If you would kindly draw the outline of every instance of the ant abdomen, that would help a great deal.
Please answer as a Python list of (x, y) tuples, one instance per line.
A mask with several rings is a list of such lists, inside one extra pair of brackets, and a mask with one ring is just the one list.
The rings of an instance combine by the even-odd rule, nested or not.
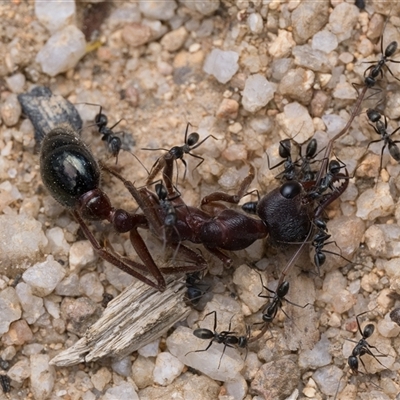
[(100, 182), (100, 169), (92, 154), (84, 143), (68, 125), (63, 125), (54, 129), (46, 135), (42, 141), (40, 159), (40, 166), (42, 181), (51, 194), (59, 203), (68, 208), (73, 208), (77, 206), (82, 195), (97, 188)]
[(300, 242), (305, 239), (310, 229), (311, 224), (312, 206), (304, 203), (305, 193), (300, 183), (296, 181), (290, 181), (270, 192), (259, 201), (257, 207), (257, 214), (265, 224), (269, 233), (270, 240), (276, 244), (282, 243)]

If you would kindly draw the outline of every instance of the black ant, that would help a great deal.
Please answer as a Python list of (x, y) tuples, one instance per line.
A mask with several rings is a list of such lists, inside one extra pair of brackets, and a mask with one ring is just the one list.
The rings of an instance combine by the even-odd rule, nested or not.
[(273, 294), (273, 296), (266, 295), (262, 295), (262, 290), (258, 295), (258, 297), (272, 299), (270, 303), (264, 308), (262, 317), (263, 321), (267, 323), (271, 323), (274, 319), (279, 309), (289, 318), (286, 312), (282, 309), (283, 301), (285, 301), (297, 307), (304, 308), (310, 304), (308, 303), (303, 306), (296, 304), (285, 298), (289, 290), (289, 286), (290, 286), (288, 281), (283, 281), (277, 288), (276, 292), (266, 287), (263, 283), (262, 277), (259, 273), (261, 282), (262, 288)]
[(370, 124), (374, 129), (377, 134), (381, 136), (381, 139), (374, 140), (369, 143), (367, 148), (367, 150), (372, 143), (376, 143), (382, 140), (384, 144), (381, 150), (381, 155), (379, 171), (381, 171), (382, 167), (382, 162), (383, 152), (387, 145), (388, 146), (389, 152), (392, 157), (395, 161), (400, 162), (400, 150), (396, 144), (396, 143), (400, 143), (400, 140), (392, 141), (391, 136), (400, 130), (400, 127), (395, 130), (390, 134), (387, 132), (388, 122), (386, 116), (383, 116), (384, 122), (381, 121), (382, 116), (379, 112), (373, 109), (368, 109), (367, 112), (368, 119), (376, 125)]
[(196, 352), (205, 352), (211, 347), (214, 342), (224, 345), (223, 351), (218, 365), (218, 369), (219, 369), (226, 347), (233, 347), (246, 348), (246, 359), (247, 355), (247, 351), (248, 341), (250, 337), (251, 332), (249, 326), (246, 326), (246, 336), (236, 336), (236, 332), (231, 331), (231, 321), (229, 324), (228, 331), (223, 331), (219, 333), (216, 331), (217, 325), (217, 318), (216, 311), (211, 311), (210, 313), (206, 314), (204, 318), (210, 315), (214, 314), (214, 322), (213, 331), (205, 328), (199, 328), (194, 330), (193, 333), (195, 336), (201, 339), (211, 339), (208, 345), (205, 349), (199, 350), (191, 351), (185, 354), (185, 356), (191, 353)]
[(200, 302), (207, 293), (208, 293), (211, 287), (208, 283), (203, 282), (201, 277), (200, 272), (193, 272), (195, 273), (190, 273), (186, 275), (186, 284), (187, 292), (186, 290), (185, 300), (192, 306), (198, 309), (204, 308), (199, 305)]
[[(100, 168), (89, 149), (80, 138), (78, 134), (67, 125), (62, 125), (47, 134), (42, 142), (40, 157), (40, 166), (42, 181), (55, 200), (65, 207), (69, 209), (79, 224), (84, 234), (100, 257), (134, 277), (161, 291), (165, 290), (166, 285), (165, 280), (137, 230), (140, 227), (149, 227), (149, 219), (143, 215), (132, 214), (122, 209), (112, 207), (110, 200), (100, 187)], [(135, 262), (125, 257), (115, 254), (100, 244), (86, 224), (84, 220), (108, 220), (119, 233), (129, 232), (131, 242), (143, 264)], [(201, 256), (187, 248), (187, 251), (197, 263), (193, 266), (164, 269), (163, 273), (170, 273), (182, 271), (186, 272), (204, 269), (206, 265)], [(156, 284), (145, 276), (145, 272), (150, 272), (157, 282)], [(141, 197), (140, 198), (142, 209), (146, 208)]]
[[(384, 356), (375, 346), (368, 344), (367, 340), (373, 333), (375, 328), (373, 324), (367, 324), (362, 331), (358, 318), (363, 315), (370, 311), (366, 311), (357, 315), (356, 318), (358, 330), (362, 337), (358, 342), (348, 339), (353, 342), (358, 344), (353, 348), (351, 356), (348, 357), (348, 364), (350, 368), (354, 375), (357, 375), (359, 372), (358, 368), (359, 366), (359, 359), (366, 370), (365, 365), (361, 357), (366, 354), (370, 355), (381, 365), (386, 368), (378, 359), (377, 357)], [(381, 354), (376, 355), (371, 352), (371, 348), (376, 350)]]
[(274, 178), (278, 179), (283, 178), (288, 181), (295, 179), (296, 175), (296, 166), (292, 159), (291, 148), (291, 139), (284, 139), (279, 142), (279, 155), (283, 160), (277, 164), (271, 167), (269, 164), (269, 157), (267, 158), (268, 162), (268, 166), (270, 170), (274, 169), (278, 167), (283, 164), (285, 169)]
[(106, 114), (102, 113), (102, 106), (97, 104), (89, 103), (84, 103), (86, 104), (100, 107), (99, 113), (95, 117), (94, 121), (97, 128), (99, 132), (102, 136), (101, 140), (107, 143), (107, 147), (108, 151), (112, 156), (116, 158), (116, 165), (118, 160), (118, 155), (120, 151), (122, 146), (122, 142), (119, 136), (114, 133), (113, 130), (122, 120), (122, 119), (117, 122), (111, 127), (107, 127), (108, 122), (108, 118)]
[(0, 384), (4, 393), (9, 393), (11, 390), (11, 380), (8, 375), (6, 375), (0, 374)]
[[(199, 143), (199, 135), (197, 132), (193, 132), (188, 135), (188, 131), (190, 124), (188, 122), (185, 132), (184, 145), (180, 146), (175, 146), (170, 149), (160, 148), (154, 149), (148, 148), (144, 148), (141, 150), (148, 150), (152, 151), (161, 150), (165, 151), (175, 160), (180, 159), (185, 166), (185, 170), (184, 174), (183, 179), (185, 179), (187, 168), (187, 164), (183, 157), (187, 154), (193, 157), (202, 160), (196, 165), (195, 169), (201, 165), (204, 161), (203, 157), (191, 153), (191, 151), (197, 148), (209, 138), (211, 137), (217, 140), (213, 135), (209, 135), (201, 141)], [(153, 165), (149, 175), (147, 179), (147, 183), (152, 182), (155, 177), (160, 170), (164, 168), (165, 164), (165, 156), (159, 157)]]

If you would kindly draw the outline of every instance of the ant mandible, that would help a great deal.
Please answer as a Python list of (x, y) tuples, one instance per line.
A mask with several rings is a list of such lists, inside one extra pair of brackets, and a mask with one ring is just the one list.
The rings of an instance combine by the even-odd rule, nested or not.
[(216, 311), (212, 311), (205, 315), (204, 319), (210, 315), (214, 315), (214, 320), (213, 331), (205, 328), (199, 328), (194, 330), (193, 333), (195, 336), (201, 339), (211, 339), (208, 345), (205, 349), (199, 350), (190, 351), (184, 355), (186, 356), (191, 353), (196, 352), (205, 352), (211, 347), (214, 342), (224, 345), (221, 357), (218, 365), (218, 369), (219, 369), (223, 355), (224, 355), (226, 347), (233, 347), (246, 348), (246, 354), (245, 359), (247, 356), (247, 351), (248, 341), (250, 337), (251, 333), (250, 327), (247, 324), (246, 329), (246, 336), (236, 336), (236, 332), (231, 331), (231, 320), (229, 323), (228, 330), (219, 333), (216, 331), (217, 327), (217, 315)]

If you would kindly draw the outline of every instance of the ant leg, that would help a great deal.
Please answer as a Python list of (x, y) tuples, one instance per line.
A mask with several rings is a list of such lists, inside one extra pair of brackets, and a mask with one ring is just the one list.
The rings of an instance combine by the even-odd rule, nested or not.
[(211, 253), (215, 256), (223, 263), (226, 268), (231, 268), (233, 262), (231, 258), (227, 256), (219, 250), (216, 248), (211, 248), (205, 245), (203, 246)]
[[(100, 244), (93, 235), (86, 224), (80, 216), (78, 212), (72, 211), (74, 216), (78, 222), (85, 236), (90, 242), (95, 250), (99, 255), (100, 257), (114, 265), (123, 271), (145, 283), (152, 287), (156, 288), (160, 291), (164, 291), (166, 287), (165, 279), (161, 276), (161, 280), (157, 279), (157, 284), (148, 279), (147, 277), (131, 268), (124, 262), (122, 257), (114, 255)], [(142, 271), (146, 270), (146, 266), (140, 264), (130, 260), (130, 266)]]

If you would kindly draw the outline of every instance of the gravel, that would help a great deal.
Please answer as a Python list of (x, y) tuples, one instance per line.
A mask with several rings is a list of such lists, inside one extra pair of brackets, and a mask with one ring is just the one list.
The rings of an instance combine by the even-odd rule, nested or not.
[[(339, 388), (338, 399), (395, 399), (400, 391), (398, 352), (400, 294), (399, 165), (384, 151), (381, 175), (379, 170), (382, 142), (366, 146), (378, 137), (368, 125), (365, 108), (380, 106), (387, 116), (389, 133), (398, 127), (400, 92), (398, 82), (384, 70), (385, 79), (378, 82), (382, 90), (366, 100), (349, 133), (335, 144), (334, 154), (348, 166), (351, 176), (347, 191), (327, 209), (329, 233), (333, 236), (327, 259), (318, 277), (306, 250), (286, 279), (291, 283), (287, 299), (301, 307), (285, 302), (265, 335), (241, 351), (214, 342), (206, 352), (209, 341), (195, 337), (192, 330), (200, 327), (213, 330), (212, 310), (217, 312), (217, 331), (230, 330), (245, 336), (247, 323), (256, 335), (267, 299), (258, 297), (263, 288), (255, 266), (261, 271), (263, 284), (270, 289), (276, 288), (280, 273), (292, 255), (292, 249), (273, 249), (261, 241), (233, 255), (234, 267), (228, 270), (199, 246), (209, 265), (207, 283), (213, 284), (211, 299), (203, 311), (195, 310), (158, 339), (120, 360), (114, 357), (70, 367), (53, 366), (51, 360), (76, 343), (103, 312), (103, 295), (119, 296), (134, 280), (98, 257), (70, 214), (47, 194), (41, 181), (36, 143), (51, 127), (53, 105), (67, 99), (57, 112), (64, 119), (75, 103), (84, 121), (81, 136), (99, 160), (114, 163), (93, 123), (99, 107), (76, 103), (98, 103), (121, 135), (124, 145), (117, 162), (123, 176), (142, 187), (148, 173), (130, 153), (134, 153), (149, 170), (163, 150), (145, 151), (141, 148), (166, 149), (182, 144), (187, 122), (203, 138), (214, 135), (192, 152), (205, 160), (197, 169), (198, 160), (186, 155), (187, 177), (177, 185), (187, 204), (198, 206), (202, 197), (214, 191), (235, 191), (248, 172), (249, 161), (256, 169), (256, 178), (250, 186), (263, 196), (280, 184), (274, 177), (282, 170), (268, 168), (279, 163), (279, 140), (290, 137), (301, 144), (315, 135), (320, 149), (347, 123), (357, 95), (352, 84), (362, 84), (366, 61), (376, 61), (381, 47), (377, 43), (391, 6), (392, 10), (384, 34), (384, 45), (400, 38), (397, 4), (369, 1), (364, 11), (349, 2), (301, 2), (206, 0), (193, 2), (183, 0), (162, 2), (113, 2), (105, 12), (100, 3), (59, 2), (7, 2), (1, 8), (0, 76), (4, 84), (0, 88), (0, 330), (2, 341), (0, 360), (9, 364), (3, 372), (11, 378), (10, 398), (57, 399), (163, 399), (167, 398), (216, 399), (331, 399)], [(361, 330), (370, 322), (376, 327), (368, 342), (384, 355), (378, 362), (367, 354), (362, 357), (369, 375), (350, 376), (347, 360), (360, 336), (355, 316), (369, 310), (360, 318)], [(107, 223), (88, 223), (98, 241), (138, 262), (127, 235), (115, 233)], [(136, 203), (121, 185), (104, 173), (101, 185), (115, 206), (135, 212)], [(172, 259), (150, 232), (140, 232), (159, 266), (167, 265)], [(31, 103), (32, 88), (44, 98), (33, 100), (42, 111), (31, 124), (23, 99)], [(94, 41), (87, 43), (81, 21), (95, 10), (100, 19), (84, 19), (92, 29)], [(388, 66), (396, 77), (400, 77), (400, 63)], [(183, 165), (178, 163), (179, 175), (183, 176)]]

